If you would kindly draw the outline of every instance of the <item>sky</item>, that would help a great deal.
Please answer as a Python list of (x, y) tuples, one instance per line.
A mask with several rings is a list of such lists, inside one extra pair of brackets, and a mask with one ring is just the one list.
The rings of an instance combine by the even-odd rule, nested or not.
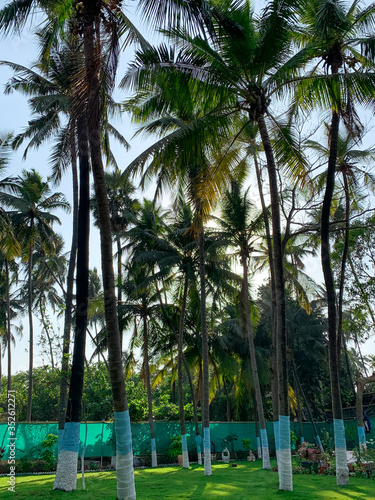
[[(1, 120), (0, 133), (12, 132), (18, 133), (26, 126), (30, 116), (26, 97), (17, 92), (10, 95), (3, 95), (4, 85), (13, 74), (11, 70), (4, 66), (0, 66), (0, 114)], [(9, 61), (31, 67), (39, 51), (32, 33), (34, 28), (40, 22), (36, 16), (33, 21), (33, 27), (26, 27), (21, 36), (16, 36), (0, 39), (0, 60)], [(23, 150), (16, 152), (12, 157), (6, 175), (19, 175), (23, 169), (35, 169), (46, 178), (50, 172), (48, 157), (52, 143), (48, 143), (37, 151), (30, 151), (26, 160), (22, 159)], [(148, 143), (143, 139), (131, 139), (135, 130), (128, 116), (124, 116), (114, 124), (132, 145), (131, 151), (127, 152), (114, 143), (113, 149), (120, 168), (125, 168), (133, 158), (140, 154)], [(24, 325), (24, 331), (23, 340), (17, 341), (16, 354), (13, 358), (13, 371), (27, 370), (28, 366), (28, 330), (25, 316), (22, 321)], [(98, 230), (91, 225), (90, 242), (90, 268), (97, 267), (100, 271), (100, 257), (99, 252), (95, 251), (99, 246), (99, 237)], [(69, 250), (71, 238), (71, 215), (60, 212), (61, 226), (56, 226), (56, 230), (62, 235), (66, 243), (66, 251)], [(306, 272), (319, 282), (323, 281), (319, 258), (306, 260)], [(67, 172), (57, 189), (65, 194), (68, 200), (71, 201), (72, 184), (71, 175)], [(121, 54), (118, 78), (120, 79), (124, 73), (128, 62), (133, 57), (129, 50), (127, 54)], [(49, 360), (41, 355), (39, 348), (35, 346), (35, 366), (43, 364)], [(375, 341), (371, 339), (364, 348), (364, 352), (375, 354)], [(38, 319), (34, 317), (36, 337), (40, 327)], [(117, 91), (114, 98), (120, 100), (125, 98), (124, 94)], [(0, 8), (6, 4), (5, 0), (0, 0)], [(5, 374), (6, 368), (6, 359), (4, 359), (3, 368)], [(152, 186), (150, 186), (148, 196), (151, 196)], [(163, 205), (168, 206), (168, 200), (164, 200)], [(139, 193), (137, 197), (142, 198), (145, 194)], [(61, 323), (54, 323), (62, 329)], [(254, 283), (259, 282), (259, 277)]]

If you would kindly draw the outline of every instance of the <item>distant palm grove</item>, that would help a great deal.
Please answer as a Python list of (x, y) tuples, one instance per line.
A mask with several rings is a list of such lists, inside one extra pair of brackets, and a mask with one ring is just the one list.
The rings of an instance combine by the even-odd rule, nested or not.
[[(212, 475), (210, 421), (257, 421), (263, 468), (271, 469), (266, 421), (273, 422), (280, 490), (293, 490), (290, 421), (302, 422), (333, 421), (337, 485), (346, 486), (349, 480), (344, 422), (346, 408), (357, 408), (358, 446), (367, 447), (363, 419), (375, 406), (363, 409), (362, 394), (375, 392), (375, 355), (366, 354), (362, 345), (374, 334), (375, 318), (375, 174), (375, 148), (371, 145), (375, 94), (375, 3), (355, 0), (273, 0), (253, 3), (246, 0), (39, 0), (8, 0), (0, 10), (0, 33), (7, 37), (21, 36), (31, 24), (40, 47), (34, 65), (26, 68), (15, 61), (0, 61), (13, 75), (5, 84), (5, 92), (27, 96), (31, 113), (21, 132), (8, 130), (3, 116), (0, 140), (0, 404), (7, 422), (7, 394), (13, 390), (17, 398), (17, 421), (59, 421), (59, 454), (54, 490), (76, 490), (80, 421), (115, 420), (117, 499), (136, 499), (130, 422), (149, 421), (152, 467), (158, 466), (154, 420), (179, 420), (184, 469), (190, 467), (184, 422), (193, 420), (198, 459), (206, 476)], [(18, 351), (23, 324), (28, 341), (28, 369), (15, 375), (11, 364)], [(100, 229), (101, 270), (90, 267), (90, 254), (100, 250), (89, 246), (90, 224)], [(43, 167), (28, 166), (27, 152), (48, 145), (51, 161)], [(64, 241), (59, 232), (61, 211), (71, 213), (71, 241)], [(130, 161), (126, 159), (134, 134), (144, 140), (144, 151)], [(135, 126), (133, 131), (118, 129), (110, 122), (118, 115), (129, 116)], [(18, 176), (11, 151), (21, 149), (26, 160)], [(72, 176), (72, 193), (58, 192), (62, 177)], [(124, 73), (116, 70), (124, 51), (130, 60)], [(47, 363), (34, 367), (36, 345)], [(112, 148), (114, 142), (122, 148), (120, 163)]]

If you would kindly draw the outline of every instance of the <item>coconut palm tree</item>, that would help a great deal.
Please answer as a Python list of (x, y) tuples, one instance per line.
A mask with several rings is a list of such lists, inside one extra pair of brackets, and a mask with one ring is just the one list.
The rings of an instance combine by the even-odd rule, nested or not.
[(59, 218), (50, 212), (57, 209), (69, 210), (69, 205), (62, 193), (51, 193), (48, 183), (43, 181), (40, 175), (34, 170), (28, 171), (24, 170), (21, 176), (3, 183), (4, 187), (0, 194), (0, 199), (4, 206), (11, 208), (8, 214), (15, 226), (17, 235), (22, 247), (23, 260), (27, 262), (28, 284), (29, 343), (29, 380), (27, 414), (27, 421), (31, 421), (33, 354), (33, 318), (32, 314), (33, 304), (32, 276), (33, 266), (33, 255), (36, 245), (40, 245), (48, 253), (52, 253), (56, 245), (55, 234), (52, 227), (54, 223), (60, 223)]
[(260, 387), (255, 351), (253, 329), (250, 310), (248, 270), (250, 256), (253, 249), (255, 234), (264, 227), (263, 214), (255, 214), (254, 210), (248, 198), (248, 191), (241, 195), (239, 183), (232, 181), (231, 190), (226, 191), (223, 203), (221, 217), (219, 220), (220, 225), (223, 231), (222, 237), (226, 239), (229, 245), (234, 247), (243, 268), (243, 286), (241, 297), (243, 304), (252, 371), (257, 406), (257, 410), (261, 429), (262, 447), (263, 468), (270, 469), (270, 463), (268, 442), (261, 390)]
[(337, 347), (338, 340), (337, 331), (336, 293), (330, 259), (330, 213), (334, 190), (337, 161), (340, 118), (352, 135), (362, 134), (362, 127), (354, 107), (355, 103), (366, 103), (373, 100), (373, 91), (374, 75), (373, 68), (374, 56), (372, 36), (368, 36), (368, 30), (375, 18), (375, 4), (371, 4), (367, 7), (361, 8), (356, 0), (347, 5), (340, 1), (316, 1), (311, 2), (303, 1), (299, 3), (303, 27), (300, 36), (301, 43), (309, 44), (310, 55), (316, 56), (317, 63), (311, 72), (318, 77), (308, 80), (300, 87), (300, 98), (295, 101), (305, 103), (305, 110), (314, 107), (319, 103), (322, 107), (331, 109), (332, 113), (329, 136), (329, 154), (326, 185), (322, 207), (321, 228), (321, 259), (327, 294), (329, 326), (328, 330), (330, 350), (329, 351), (331, 376), (332, 410), (335, 422), (336, 470), (337, 484), (348, 485), (349, 477), (346, 460), (345, 432), (343, 422), (339, 377)]

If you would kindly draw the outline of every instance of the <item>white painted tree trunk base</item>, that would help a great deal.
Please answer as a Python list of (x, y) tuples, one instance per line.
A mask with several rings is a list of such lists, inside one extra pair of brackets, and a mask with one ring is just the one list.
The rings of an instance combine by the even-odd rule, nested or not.
[(349, 483), (349, 471), (347, 463), (347, 453), (346, 449), (336, 448), (335, 452), (336, 458), (336, 482), (338, 486), (347, 486)]
[(211, 452), (210, 448), (204, 448), (204, 474), (205, 476), (209, 476), (212, 475), (211, 458)]
[(152, 467), (156, 467), (158, 466), (157, 459), (157, 454), (156, 450), (152, 450), (151, 454), (152, 466)]
[(291, 456), (291, 451), (287, 449), (279, 449), (279, 460), (278, 464), (279, 478), (279, 489), (286, 491), (293, 491), (292, 467)]
[(57, 469), (53, 489), (68, 492), (76, 490), (77, 484), (77, 476), (78, 456), (78, 452), (67, 451), (65, 450), (59, 450)]
[(200, 452), (198, 452), (198, 465), (202, 465), (202, 453)]
[(134, 480), (133, 459), (133, 453), (131, 452), (126, 455), (116, 454), (116, 462), (117, 484), (117, 500), (136, 500), (136, 496)]
[(188, 451), (184, 451), (182, 452), (183, 460), (183, 468), (190, 468), (189, 460)]
[(262, 464), (264, 469), (270, 470), (271, 468), (270, 460), (269, 449), (268, 447), (262, 447), (262, 459), (263, 463)]

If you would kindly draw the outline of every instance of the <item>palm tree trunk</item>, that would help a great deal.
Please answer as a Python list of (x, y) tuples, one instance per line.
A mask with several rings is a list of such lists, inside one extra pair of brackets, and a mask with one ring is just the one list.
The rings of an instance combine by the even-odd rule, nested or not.
[(152, 467), (157, 467), (157, 458), (156, 445), (154, 425), (153, 414), (153, 406), (150, 377), (149, 360), (148, 334), (147, 325), (147, 317), (148, 316), (144, 315), (143, 320), (143, 363), (145, 372), (146, 380), (146, 385), (148, 404), (148, 416), (150, 431), (151, 441), (151, 445)]
[(6, 311), (7, 321), (7, 380), (7, 396), (8, 394), (6, 406), (8, 412), (8, 398), (10, 393), (12, 389), (11, 360), (11, 333), (10, 310), (10, 281), (9, 264), (7, 259), (5, 259), (6, 281), (6, 305), (7, 313)]
[(54, 361), (53, 350), (52, 340), (48, 330), (48, 327), (45, 316), (45, 305), (42, 304), (42, 300), (40, 300), (39, 303), (39, 309), (41, 317), (41, 321), (45, 332), (47, 337), (49, 348), (51, 360), (51, 367), (53, 371), (55, 367)]
[(332, 405), (334, 424), (336, 463), (336, 472), (337, 484), (342, 486), (348, 484), (349, 478), (347, 463), (345, 433), (342, 410), (339, 375), (337, 328), (336, 299), (335, 287), (334, 282), (330, 259), (330, 245), (329, 241), (330, 231), (329, 224), (331, 207), (334, 189), (335, 174), (337, 159), (337, 150), (339, 126), (339, 114), (333, 110), (330, 134), (330, 149), (328, 163), (326, 187), (323, 202), (321, 220), (321, 259), (327, 295), (328, 319), (329, 357)]
[(243, 297), (246, 321), (245, 321), (249, 347), (249, 351), (255, 394), (257, 410), (261, 431), (262, 450), (263, 468), (266, 469), (271, 469), (270, 462), (268, 439), (267, 435), (262, 396), (259, 379), (255, 350), (253, 330), (251, 318), (249, 295), (248, 271), (247, 259), (245, 255), (242, 259), (243, 269), (243, 292), (242, 297)]
[[(197, 400), (196, 400), (193, 382), (190, 370), (183, 352), (182, 350), (182, 360), (188, 379), (191, 393), (191, 397), (193, 405), (193, 410), (195, 426), (196, 434), (196, 440), (198, 459), (198, 464), (201, 465), (202, 464), (201, 443), (201, 438), (199, 430), (199, 426), (197, 406)], [(162, 313), (169, 327), (174, 334), (176, 338), (177, 344), (179, 341), (179, 335), (176, 331), (165, 309), (159, 289), (157, 288), (158, 295)], [(185, 310), (186, 308), (186, 298), (185, 300)], [(184, 319), (185, 311), (183, 317)], [(180, 319), (181, 322), (181, 316)]]
[[(122, 252), (121, 239), (119, 235), (116, 236), (117, 250), (117, 284), (118, 282), (117, 289), (117, 297), (118, 303), (122, 303)], [(120, 334), (121, 350), (122, 352), (123, 338), (123, 332), (121, 329)]]
[(89, 272), (89, 238), (90, 216), (90, 189), (89, 166), (88, 137), (88, 130), (85, 116), (81, 116), (77, 122), (80, 171), (79, 186), (78, 228), (77, 247), (76, 319), (73, 358), (65, 425), (60, 446), (57, 470), (54, 485), (54, 490), (69, 491), (75, 491), (77, 482), (77, 471), (79, 444), (79, 434), (81, 418), (84, 375), (87, 320)]
[(272, 249), (272, 239), (270, 229), (270, 224), (267, 209), (264, 198), (261, 174), (256, 155), (255, 154), (254, 158), (258, 187), (264, 220), (265, 228), (270, 272), (271, 294), (271, 329), (272, 333), (271, 338), (272, 338), (271, 353), (271, 370), (272, 376), (271, 383), (272, 403), (273, 417), (274, 421), (278, 420), (279, 411), (278, 408), (278, 380), (277, 373), (276, 334), (277, 329), (276, 320), (276, 293), (275, 286), (274, 265)]
[(107, 192), (101, 153), (100, 138), (100, 122), (99, 99), (100, 91), (99, 70), (100, 54), (95, 46), (95, 35), (94, 22), (100, 23), (100, 4), (84, 0), (85, 16), (84, 43), (85, 60), (88, 90), (88, 101), (91, 156), (96, 200), (98, 207), (98, 212), (101, 246), (102, 273), (104, 294), (106, 327), (108, 339), (108, 358), (115, 413), (117, 489), (118, 500), (135, 500), (134, 472), (130, 420), (127, 402), (124, 374), (122, 364), (120, 331), (118, 321), (112, 253), (112, 243), (111, 224)]
[(189, 468), (189, 461), (186, 436), (184, 404), (183, 381), (183, 374), (182, 369), (183, 359), (183, 342), (184, 322), (187, 298), (189, 280), (187, 274), (185, 277), (182, 302), (180, 316), (178, 338), (178, 380), (179, 402), (179, 407), (180, 427), (182, 447), (183, 463), (183, 468)]
[(60, 389), (59, 415), (58, 419), (59, 431), (59, 441), (61, 440), (66, 418), (67, 401), (69, 382), (69, 363), (70, 337), (72, 325), (72, 310), (73, 298), (74, 274), (76, 263), (78, 228), (78, 184), (77, 165), (75, 149), (75, 145), (72, 138), (71, 156), (72, 170), (73, 196), (73, 217), (72, 238), (67, 278), (65, 302), (64, 323), (63, 344), (61, 370)]
[(272, 220), (273, 254), (275, 285), (276, 311), (276, 322), (277, 328), (276, 333), (277, 355), (279, 420), (279, 442), (276, 446), (279, 444), (279, 488), (283, 490), (293, 491), (293, 485), (291, 455), (290, 432), (289, 403), (287, 369), (287, 358), (286, 354), (287, 350), (286, 331), (285, 298), (283, 264), (280, 213), (276, 165), (272, 148), (265, 121), (264, 116), (261, 112), (258, 117), (258, 126), (267, 160), (267, 164), (271, 202)]
[(346, 172), (343, 172), (343, 176), (345, 197), (345, 223), (344, 242), (344, 246), (341, 263), (340, 283), (339, 287), (338, 308), (337, 352), (338, 364), (338, 370), (340, 374), (341, 356), (342, 347), (343, 345), (347, 370), (354, 399), (356, 397), (356, 393), (349, 361), (346, 340), (343, 333), (343, 313), (344, 289), (346, 265), (348, 257), (350, 228), (349, 225), (350, 205), (350, 201), (348, 180)]
[(33, 379), (33, 328), (32, 305), (32, 278), (33, 256), (33, 246), (34, 245), (30, 244), (29, 253), (29, 259), (28, 266), (29, 264), (28, 277), (28, 304), (29, 326), (29, 361), (28, 392), (28, 397), (26, 417), (26, 422), (31, 422), (32, 401)]
[(199, 251), (200, 289), (201, 295), (200, 299), (201, 307), (201, 323), (202, 345), (203, 369), (203, 382), (202, 413), (203, 431), (204, 453), (204, 475), (212, 475), (211, 462), (211, 446), (209, 420), (209, 368), (208, 345), (208, 338), (206, 318), (206, 291), (205, 274), (204, 251), (204, 233), (203, 224), (202, 225), (199, 234)]

